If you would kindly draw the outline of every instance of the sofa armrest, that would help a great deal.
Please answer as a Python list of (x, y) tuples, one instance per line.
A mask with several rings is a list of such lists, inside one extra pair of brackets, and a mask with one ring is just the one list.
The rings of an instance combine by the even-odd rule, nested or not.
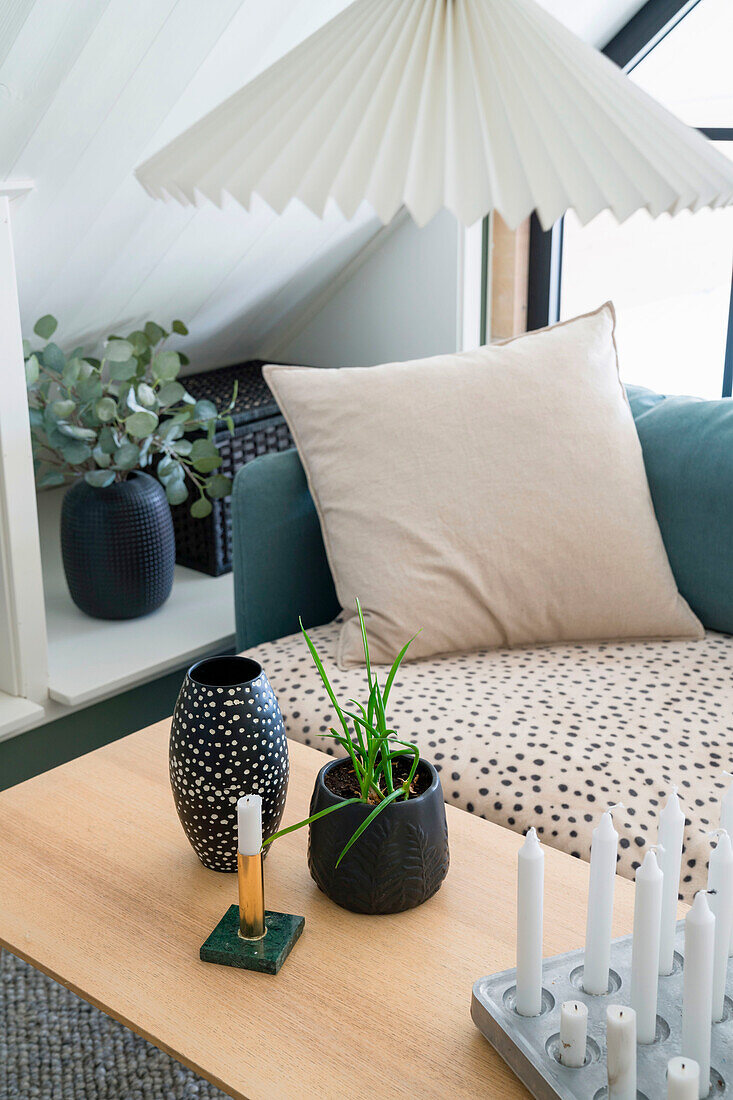
[(241, 467), (235, 477), (232, 493), (233, 563), (237, 648), (241, 650), (293, 633), (299, 629), (299, 616), (310, 627), (331, 621), (340, 610), (327, 560), (318, 518), (297, 451), (292, 450), (264, 455)]

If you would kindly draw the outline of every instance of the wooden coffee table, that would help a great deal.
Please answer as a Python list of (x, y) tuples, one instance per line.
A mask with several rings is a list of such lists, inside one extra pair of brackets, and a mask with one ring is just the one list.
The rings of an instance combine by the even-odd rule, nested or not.
[[(0, 794), (0, 943), (237, 1098), (430, 1097), (515, 1099), (529, 1095), (476, 1030), (469, 1015), (472, 982), (479, 976), (514, 965), (515, 862), (520, 836), (448, 806), (452, 866), (438, 895), (420, 908), (400, 915), (371, 918), (341, 910), (321, 895), (307, 874), (305, 829), (277, 842), (266, 862), (267, 907), (306, 916), (305, 931), (277, 978), (200, 962), (199, 947), (236, 897), (236, 877), (204, 870), (189, 847), (176, 816), (168, 781), (167, 751), (169, 722), (162, 722)], [(582, 945), (588, 865), (550, 849), (546, 853), (545, 952), (552, 955)], [(315, 774), (326, 758), (320, 752), (291, 742), (291, 778), (285, 824), (305, 817)], [(618, 878), (615, 934), (631, 931), (633, 885)]]

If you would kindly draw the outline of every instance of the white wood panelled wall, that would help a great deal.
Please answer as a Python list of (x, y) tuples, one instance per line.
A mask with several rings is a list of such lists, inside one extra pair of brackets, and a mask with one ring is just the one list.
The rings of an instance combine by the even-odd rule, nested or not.
[(0, 69), (0, 174), (35, 177), (38, 187), (14, 220), (23, 330), (29, 331), (37, 316), (50, 311), (60, 319), (59, 342), (71, 346), (152, 316), (165, 322), (178, 315), (188, 322), (193, 335), (187, 342), (197, 365), (216, 365), (249, 357), (292, 310), (355, 255), (379, 228), (373, 214), (365, 208), (349, 223), (333, 208), (320, 220), (294, 203), (281, 219), (260, 202), (248, 213), (233, 204), (189, 210), (152, 201), (132, 176), (134, 166), (272, 62), (345, 5), (348, 0), (267, 0), (74, 0), (34, 0)]

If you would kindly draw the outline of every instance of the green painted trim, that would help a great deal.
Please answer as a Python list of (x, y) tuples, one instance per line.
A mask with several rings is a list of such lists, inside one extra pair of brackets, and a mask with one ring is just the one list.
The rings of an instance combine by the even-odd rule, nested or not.
[(53, 768), (165, 718), (172, 714), (187, 665), (156, 680), (0, 742), (0, 791)]

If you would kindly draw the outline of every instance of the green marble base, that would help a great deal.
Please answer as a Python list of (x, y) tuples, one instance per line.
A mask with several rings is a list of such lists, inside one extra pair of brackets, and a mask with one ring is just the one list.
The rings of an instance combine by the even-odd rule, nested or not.
[(200, 959), (204, 961), (272, 974), (277, 974), (302, 932), (305, 922), (305, 917), (268, 911), (265, 914), (266, 935), (259, 941), (246, 941), (239, 936), (239, 911), (237, 905), (232, 905), (200, 949)]

